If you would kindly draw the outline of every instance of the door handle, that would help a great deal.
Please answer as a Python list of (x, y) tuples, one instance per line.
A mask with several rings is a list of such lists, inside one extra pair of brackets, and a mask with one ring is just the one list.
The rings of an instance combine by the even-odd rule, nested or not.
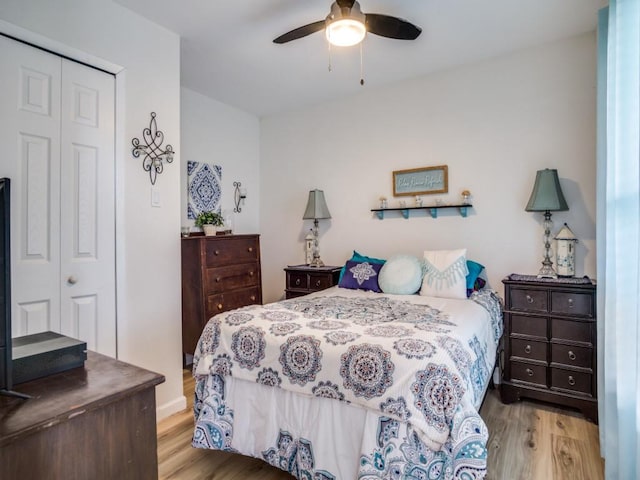
[(75, 275), (70, 275), (67, 279), (67, 283), (70, 285), (74, 285), (77, 283), (78, 279)]

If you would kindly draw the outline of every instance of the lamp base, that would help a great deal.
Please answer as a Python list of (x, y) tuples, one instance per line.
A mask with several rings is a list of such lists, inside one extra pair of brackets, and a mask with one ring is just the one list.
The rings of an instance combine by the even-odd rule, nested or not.
[(551, 216), (551, 212), (547, 209), (544, 213), (544, 220), (543, 224), (545, 229), (544, 236), (545, 257), (542, 263), (542, 267), (538, 273), (537, 278), (557, 278), (557, 274), (553, 267), (553, 263), (551, 260), (551, 254), (550, 233), (552, 225)]
[(314, 267), (324, 267), (325, 265), (323, 261), (321, 260), (319, 256), (318, 257), (314, 257), (310, 264), (307, 266)]
[(539, 272), (537, 276), (537, 278), (550, 278), (555, 279), (559, 277), (551, 266), (544, 265)]

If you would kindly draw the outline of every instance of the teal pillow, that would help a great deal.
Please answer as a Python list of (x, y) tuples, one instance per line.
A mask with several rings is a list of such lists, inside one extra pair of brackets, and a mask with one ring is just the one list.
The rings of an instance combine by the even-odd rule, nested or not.
[(378, 277), (378, 283), (382, 292), (389, 294), (407, 295), (414, 294), (419, 290), (422, 284), (423, 274), (423, 263), (416, 257), (408, 255), (396, 255), (391, 258), (383, 265)]
[[(384, 264), (386, 260), (362, 255), (354, 250), (352, 256), (350, 260), (356, 262), (368, 262), (374, 264)], [(346, 269), (346, 262), (341, 271), (339, 277), (339, 284), (342, 279), (345, 273)]]
[(466, 283), (467, 295), (468, 297), (475, 288), (475, 284), (478, 277), (484, 268), (484, 266), (478, 263), (471, 260), (467, 260), (466, 262), (469, 274), (466, 277)]

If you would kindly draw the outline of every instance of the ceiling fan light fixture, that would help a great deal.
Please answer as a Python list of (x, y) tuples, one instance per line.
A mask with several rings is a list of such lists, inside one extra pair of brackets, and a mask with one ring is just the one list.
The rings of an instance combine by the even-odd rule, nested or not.
[(366, 34), (366, 29), (364, 24), (362, 21), (351, 18), (342, 18), (328, 23), (326, 29), (326, 38), (332, 45), (340, 47), (346, 47), (359, 44), (364, 38)]

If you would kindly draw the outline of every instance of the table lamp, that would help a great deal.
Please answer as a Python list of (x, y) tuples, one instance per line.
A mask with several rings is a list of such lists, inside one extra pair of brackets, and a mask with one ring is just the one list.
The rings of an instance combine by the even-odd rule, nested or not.
[(312, 230), (313, 238), (313, 257), (309, 265), (313, 267), (321, 267), (325, 265), (320, 258), (319, 249), (319, 232), (318, 228), (319, 224), (319, 219), (330, 219), (331, 216), (325, 201), (324, 192), (321, 190), (315, 189), (310, 191), (306, 208), (303, 219), (314, 219), (314, 226)]
[(552, 225), (551, 216), (551, 211), (565, 211), (570, 210), (561, 189), (558, 176), (556, 169), (545, 169), (537, 171), (533, 190), (525, 210), (536, 212), (544, 212), (544, 220), (543, 225), (545, 229), (544, 238), (545, 255), (542, 263), (542, 267), (537, 276), (539, 278), (557, 278), (551, 259), (551, 254), (550, 233)]

